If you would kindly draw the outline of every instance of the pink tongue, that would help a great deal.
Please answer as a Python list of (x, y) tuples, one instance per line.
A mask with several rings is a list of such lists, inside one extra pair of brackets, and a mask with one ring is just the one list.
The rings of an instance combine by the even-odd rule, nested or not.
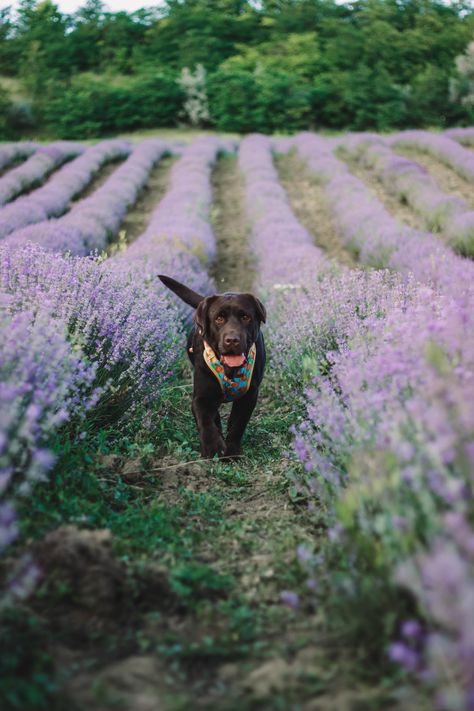
[(238, 367), (244, 365), (245, 359), (242, 354), (240, 355), (223, 355), (221, 358), (221, 362), (225, 365), (232, 367)]

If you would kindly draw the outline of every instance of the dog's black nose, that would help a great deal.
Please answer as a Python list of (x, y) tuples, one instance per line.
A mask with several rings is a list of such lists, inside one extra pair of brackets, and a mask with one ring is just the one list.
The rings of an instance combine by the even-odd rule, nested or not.
[(240, 343), (240, 338), (236, 336), (225, 336), (224, 341), (225, 346), (227, 347), (238, 346)]

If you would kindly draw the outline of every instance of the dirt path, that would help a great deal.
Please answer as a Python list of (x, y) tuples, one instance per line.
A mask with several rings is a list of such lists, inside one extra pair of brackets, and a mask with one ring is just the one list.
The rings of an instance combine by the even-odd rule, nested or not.
[(70, 209), (81, 200), (86, 198), (93, 194), (97, 189), (103, 185), (106, 181), (124, 161), (126, 159), (117, 159), (103, 165), (97, 172), (92, 179), (84, 188), (80, 193), (76, 195), (70, 203), (69, 209)]
[(120, 232), (123, 232), (126, 243), (131, 243), (145, 230), (152, 213), (163, 197), (167, 189), (170, 169), (177, 158), (166, 156), (158, 161), (152, 170), (145, 186), (140, 192), (134, 206), (128, 211), (120, 228)]
[(474, 210), (474, 185), (470, 183), (457, 174), (454, 170), (446, 166), (440, 161), (428, 154), (414, 148), (402, 148), (394, 147), (395, 152), (417, 162), (424, 167), (435, 180), (442, 191), (462, 197)]
[(363, 182), (372, 193), (384, 206), (388, 212), (403, 223), (414, 229), (422, 230), (426, 230), (423, 219), (409, 206), (405, 203), (403, 203), (389, 193), (378, 179), (373, 171), (364, 167), (356, 160), (352, 158), (344, 151), (340, 149), (339, 157), (346, 162), (352, 174)]
[(295, 151), (286, 154), (279, 155), (274, 160), (279, 173), (280, 180), (288, 195), (291, 206), (298, 219), (314, 237), (315, 244), (322, 248), (329, 256), (348, 266), (354, 267), (357, 263), (352, 255), (345, 247), (337, 232), (324, 196), (324, 188), (309, 176), (303, 162)]
[[(282, 590), (294, 590), (303, 583), (295, 552), (300, 543), (314, 544), (313, 524), (304, 507), (290, 503), (287, 475), (292, 466), (283, 452), (290, 447), (289, 429), (296, 416), (293, 406), (275, 399), (270, 382), (266, 383), (245, 437), (243, 458), (233, 465), (201, 461), (196, 451), (197, 438), (190, 410), (190, 372), (186, 365), (181, 383), (171, 388), (147, 426), (159, 451), (167, 441), (165, 453), (143, 460), (115, 456), (97, 457), (98, 476), (107, 486), (120, 479), (138, 505), (143, 524), (149, 531), (144, 543), (117, 542), (118, 549), (139, 546), (141, 575), (153, 592), (159, 574), (162, 589), (135, 624), (135, 643), (125, 642), (122, 628), (110, 631), (116, 639), (114, 655), (96, 647), (95, 662), (74, 653), (75, 670), (65, 689), (81, 708), (102, 711), (117, 703), (132, 711), (191, 709), (235, 709), (291, 708), (293, 703), (307, 701), (303, 708), (310, 710), (316, 687), (324, 704), (323, 690), (337, 678), (335, 666), (328, 656), (328, 644), (321, 652), (322, 629), (318, 614), (298, 617), (280, 601)], [(235, 158), (221, 158), (214, 172), (213, 224), (218, 245), (218, 258), (213, 268), (216, 279), (227, 288), (252, 289), (256, 266), (249, 256), (247, 223), (244, 216), (242, 181)], [(148, 529), (147, 521), (159, 507), (163, 520)], [(126, 554), (130, 569), (137, 568), (136, 552)], [(168, 530), (174, 516), (179, 518), (179, 533)], [(137, 433), (137, 449), (141, 439), (150, 440), (150, 434)], [(230, 408), (226, 405), (223, 414), (224, 427)], [(119, 620), (122, 616), (118, 608), (113, 614)], [(112, 531), (117, 540), (120, 528)]]
[(213, 197), (213, 205), (211, 217), (213, 228), (216, 235), (218, 248), (216, 259), (210, 270), (210, 275), (214, 280), (219, 291), (251, 291), (254, 282), (256, 265), (248, 241), (248, 226), (244, 216), (244, 189), (243, 178), (239, 170), (236, 156), (223, 156), (218, 161), (212, 175)]

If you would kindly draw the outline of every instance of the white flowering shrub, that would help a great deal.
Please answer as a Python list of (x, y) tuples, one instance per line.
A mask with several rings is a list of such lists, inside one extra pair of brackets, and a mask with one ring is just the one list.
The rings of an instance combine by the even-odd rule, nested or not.
[(463, 105), (469, 107), (474, 107), (474, 40), (469, 43), (463, 55), (458, 56), (455, 60), (457, 71), (457, 77), (452, 79), (450, 83), (450, 99), (454, 102), (459, 102)]
[(186, 96), (183, 108), (183, 117), (193, 126), (200, 126), (209, 120), (209, 113), (208, 100), (206, 88), (206, 70), (202, 64), (198, 64), (193, 72), (187, 67), (183, 68), (178, 83), (184, 91)]

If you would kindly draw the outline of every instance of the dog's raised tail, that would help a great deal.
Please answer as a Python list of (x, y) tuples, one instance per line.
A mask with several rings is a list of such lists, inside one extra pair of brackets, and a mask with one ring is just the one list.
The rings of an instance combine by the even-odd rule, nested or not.
[(172, 278), (165, 275), (158, 275), (159, 278), (164, 285), (173, 292), (186, 303), (194, 308), (196, 308), (205, 297)]

